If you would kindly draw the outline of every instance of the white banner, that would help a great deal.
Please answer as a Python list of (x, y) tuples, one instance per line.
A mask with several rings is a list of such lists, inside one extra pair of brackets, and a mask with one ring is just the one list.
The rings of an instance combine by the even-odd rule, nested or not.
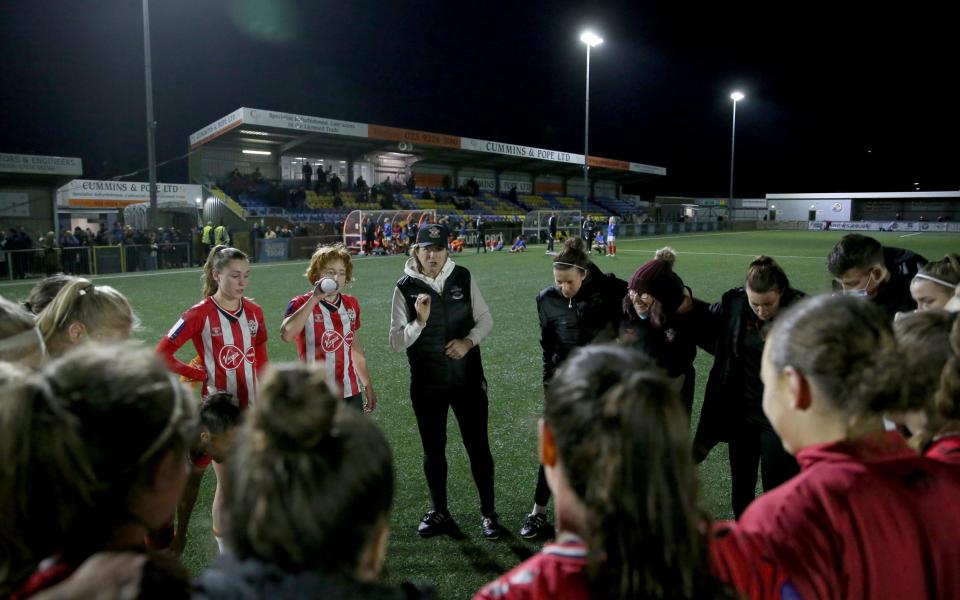
[(242, 120), (244, 124), (274, 127), (304, 131), (358, 137), (368, 137), (368, 124), (362, 123), (350, 122), (290, 113), (248, 108), (242, 108), (243, 114)]
[(65, 175), (82, 175), (82, 162), (80, 158), (72, 157), (42, 156), (0, 153), (0, 172), (38, 174)]
[(740, 199), (740, 208), (747, 209), (766, 209), (767, 205), (767, 199)]
[(584, 161), (583, 155), (531, 147), (463, 137), (461, 141), (461, 149), (479, 152), (505, 155), (549, 161), (583, 165)]
[(936, 222), (894, 221), (847, 222), (811, 221), (808, 225), (808, 229), (813, 230), (869, 231), (908, 232), (947, 232), (960, 231), (960, 224)]
[[(130, 205), (149, 202), (150, 186), (148, 182), (129, 182), (86, 180), (74, 180), (57, 190), (58, 207), (65, 208), (122, 208)], [(157, 183), (157, 197), (159, 206), (196, 207), (198, 198), (202, 200), (202, 186), (185, 184)]]
[(467, 177), (461, 176), (458, 180), (458, 185), (465, 186), (472, 178), (478, 185), (481, 190), (493, 192), (496, 188), (496, 180), (492, 178), (478, 177)]
[(29, 197), (27, 193), (11, 192), (0, 192), (0, 216), (7, 217), (30, 217), (29, 202)]
[(241, 124), (243, 119), (243, 111), (246, 109), (240, 108), (205, 127), (190, 135), (189, 141), (192, 148), (211, 140)]

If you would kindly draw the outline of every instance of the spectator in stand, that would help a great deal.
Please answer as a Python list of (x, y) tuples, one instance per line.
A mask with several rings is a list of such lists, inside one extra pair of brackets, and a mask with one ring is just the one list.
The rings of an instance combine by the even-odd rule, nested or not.
[(76, 273), (80, 271), (80, 252), (81, 241), (68, 229), (64, 229), (62, 234), (61, 241), (62, 262), (64, 270), (70, 273)]
[(960, 255), (953, 253), (949, 253), (939, 260), (928, 263), (920, 268), (910, 284), (910, 290), (911, 296), (917, 304), (917, 310), (921, 311), (944, 308), (960, 285)]
[(265, 239), (275, 239), (277, 236), (275, 228), (276, 227), (272, 228), (268, 227), (264, 236)]
[(313, 174), (313, 169), (309, 161), (305, 161), (301, 169), (302, 176), (305, 188), (310, 188)]
[(834, 279), (833, 286), (835, 291), (840, 291), (843, 295), (865, 297), (882, 307), (892, 320), (897, 312), (914, 311), (918, 307), (910, 292), (910, 284), (920, 268), (928, 262), (923, 256), (902, 248), (884, 247), (873, 238), (859, 234), (847, 234), (834, 246), (827, 260), (827, 267)]
[(329, 181), (329, 186), (330, 190), (333, 195), (339, 195), (341, 191), (341, 187), (342, 183), (340, 177), (335, 173), (331, 173)]
[(710, 574), (708, 528), (698, 503), (697, 469), (689, 457), (687, 416), (669, 381), (641, 353), (609, 344), (580, 349), (558, 370), (544, 397), (544, 414), (538, 425), (539, 454), (554, 501), (557, 538), (535, 555), (479, 591), (474, 600), (517, 600), (559, 598), (570, 600), (667, 598), (678, 599), (727, 599), (735, 596)]
[(62, 355), (74, 346), (91, 341), (104, 342), (114, 342), (125, 341), (138, 322), (127, 299), (118, 291), (108, 286), (97, 286), (83, 278), (71, 278), (37, 317), (37, 325), (43, 336), (48, 353), (53, 357)]
[(508, 200), (513, 204), (518, 204), (518, 200), (517, 189), (515, 185), (511, 187), (508, 193)]
[[(23, 537), (23, 546), (30, 549), (31, 564), (47, 556), (28, 579), (22, 580), (10, 597), (17, 599), (30, 598), (63, 581), (94, 553), (102, 551), (144, 551), (144, 539), (150, 530), (160, 527), (171, 518), (181, 496), (187, 476), (185, 466), (196, 419), (191, 396), (147, 349), (127, 345), (109, 346), (94, 345), (72, 352), (47, 366), (39, 377), (24, 381), (3, 395), (10, 404), (0, 437), (4, 445), (4, 456), (17, 457), (3, 478), (4, 536)], [(147, 555), (140, 587), (126, 592), (132, 597), (189, 598), (189, 574), (176, 562), (161, 555)]]
[(588, 216), (584, 216), (582, 220), (582, 236), (587, 250), (587, 254), (591, 254), (591, 245), (593, 238), (593, 226), (592, 222)]
[(325, 372), (300, 364), (288, 364), (272, 370), (263, 378), (262, 397), (243, 426), (229, 470), (230, 499), (227, 509), (231, 522), (244, 524), (230, 529), (228, 536), (231, 551), (196, 579), (194, 599), (250, 598), (409, 599), (429, 597), (428, 592), (407, 584), (402, 588), (378, 584), (389, 537), (390, 510), (395, 488), (393, 461), (389, 444), (375, 422), (343, 406), (328, 385)]
[(251, 181), (255, 184), (259, 184), (262, 180), (262, 176), (259, 165), (257, 166), (251, 175)]
[(897, 347), (889, 315), (882, 304), (847, 298), (823, 296), (802, 302), (777, 319), (764, 350), (762, 373), (764, 386), (763, 409), (787, 451), (795, 455), (802, 469), (799, 475), (754, 501), (737, 522), (735, 535), (755, 540), (785, 571), (800, 598), (959, 598), (960, 584), (956, 569), (960, 561), (956, 532), (960, 532), (960, 472), (954, 465), (919, 457), (898, 432), (886, 432), (881, 414), (903, 407), (904, 357)]

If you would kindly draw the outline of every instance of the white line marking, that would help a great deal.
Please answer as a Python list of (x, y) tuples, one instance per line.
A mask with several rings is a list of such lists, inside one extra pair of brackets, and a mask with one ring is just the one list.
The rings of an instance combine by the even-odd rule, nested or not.
[[(678, 257), (685, 255), (727, 256), (746, 257), (756, 258), (760, 254), (734, 253), (693, 252), (679, 251), (678, 249), (677, 253)], [(780, 255), (773, 255), (774, 258), (799, 259), (817, 259), (826, 260), (826, 256), (802, 256)], [(633, 250), (628, 249), (624, 250), (618, 250), (618, 252), (629, 252), (654, 254), (657, 251), (649, 250)]]
[(913, 236), (918, 235), (919, 235), (923, 232), (914, 232), (916, 233), (911, 233), (898, 236), (900, 238), (904, 238)]

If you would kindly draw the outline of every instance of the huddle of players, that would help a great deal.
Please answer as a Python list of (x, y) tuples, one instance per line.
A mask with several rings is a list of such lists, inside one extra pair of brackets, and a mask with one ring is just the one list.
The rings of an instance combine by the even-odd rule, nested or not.
[[(683, 318), (703, 312), (662, 265), (644, 265), (626, 287), (603, 275), (572, 242), (553, 262), (556, 283), (538, 297), (544, 331), (545, 414), (540, 426), (540, 453), (547, 489), (554, 492), (558, 538), (538, 555), (480, 592), (483, 597), (635, 597), (647, 595), (726, 597), (725, 584), (756, 598), (784, 595), (853, 597), (867, 595), (874, 585), (910, 596), (956, 595), (947, 565), (957, 564), (955, 507), (960, 487), (952, 466), (939, 465), (957, 459), (957, 375), (960, 332), (953, 317), (931, 324), (919, 313), (897, 322), (902, 344), (913, 343), (918, 371), (936, 372), (916, 394), (890, 393), (902, 367), (888, 316), (874, 307), (905, 309), (892, 283), (906, 279), (918, 294), (933, 283), (920, 305), (937, 303), (958, 277), (955, 256), (942, 270), (921, 269), (921, 277), (911, 278), (907, 259), (874, 263), (842, 264), (857, 253), (839, 247), (836, 276), (845, 292), (876, 298), (875, 303), (821, 298), (802, 303), (778, 319), (762, 338), (763, 409), (788, 451), (800, 458), (801, 474), (754, 503), (738, 523), (708, 529), (697, 507), (696, 476), (686, 439), (688, 408), (679, 398), (689, 384), (690, 371), (677, 371), (669, 344), (683, 337)], [(244, 407), (254, 406), (244, 434), (245, 471), (227, 494), (228, 512), (249, 525), (227, 530), (236, 558), (277, 564), (285, 574), (320, 568), (364, 582), (374, 581), (384, 554), (386, 517), (392, 496), (392, 458), (377, 427), (343, 409), (324, 381), (344, 371), (313, 376), (307, 367), (284, 367), (257, 388), (256, 370), (265, 365), (263, 312), (243, 296), (250, 265), (235, 250), (217, 248), (204, 271), (213, 293), (187, 312), (157, 347), (179, 374), (215, 389), (234, 387), (238, 407), (226, 396), (211, 394), (199, 410), (204, 423), (198, 439), (175, 439), (195, 417), (174, 382), (158, 377), (128, 384), (108, 349), (73, 353), (48, 365), (25, 397), (51, 414), (74, 413), (73, 433), (90, 442), (91, 414), (115, 419), (145, 414), (135, 441), (150, 445), (125, 457), (135, 467), (154, 466), (151, 477), (129, 482), (130, 465), (92, 464), (98, 480), (119, 483), (96, 492), (124, 517), (144, 507), (115, 506), (137, 495), (129, 491), (158, 483), (167, 454), (189, 457), (197, 469), (220, 454)], [(135, 321), (117, 292), (77, 279), (40, 319), (39, 335), (31, 326), (12, 347), (19, 357), (40, 336), (53, 355), (86, 338), (115, 342)], [(595, 346), (577, 352), (589, 327), (566, 340), (550, 340), (550, 317), (563, 333), (590, 320), (591, 295), (599, 288), (619, 288), (626, 324), (647, 354), (621, 347)], [(22, 535), (37, 547), (23, 555), (26, 564), (57, 553), (60, 569), (37, 570), (15, 597), (29, 597), (63, 580), (98, 547), (86, 539), (54, 540), (54, 526), (42, 535)], [(359, 308), (315, 291), (291, 302), (282, 329), (285, 340), (302, 335), (319, 307), (359, 327)], [(330, 499), (334, 513), (300, 522), (296, 504), (326, 489), (333, 480), (344, 487), (343, 496)], [(884, 434), (880, 414), (900, 415), (936, 460), (921, 459), (894, 434)], [(226, 562), (200, 579), (212, 598), (230, 590), (229, 575), (237, 566)], [(90, 392), (105, 382), (138, 399), (123, 410)], [(190, 338), (203, 361), (195, 366), (174, 363), (173, 352)], [(338, 289), (350, 279), (349, 261), (311, 274), (338, 279)], [(70, 480), (18, 481), (30, 492), (52, 491), (42, 485), (69, 487)], [(866, 560), (853, 543), (886, 543), (886, 554)], [(550, 295), (576, 317), (576, 323), (542, 310)], [(323, 546), (339, 526), (337, 539), (361, 540), (355, 551)], [(34, 509), (10, 516), (19, 529), (45, 528), (29, 518)], [(117, 315), (83, 304), (106, 299)], [(750, 309), (760, 317), (763, 309), (746, 288)], [(170, 523), (135, 520), (155, 532)], [(380, 456), (361, 469), (356, 455)], [(271, 476), (291, 487), (282, 491), (268, 485)], [(338, 339), (316, 346), (336, 353)], [(150, 393), (164, 399), (145, 409)], [(834, 437), (811, 440), (812, 435), (827, 431)], [(352, 444), (360, 445), (354, 455), (342, 450)], [(34, 418), (30, 427), (53, 427)], [(825, 529), (809, 526), (819, 516)], [(111, 468), (126, 473), (111, 480)], [(89, 508), (101, 519), (103, 506)], [(63, 438), (60, 451), (76, 440)], [(302, 585), (334, 585), (311, 580)]]

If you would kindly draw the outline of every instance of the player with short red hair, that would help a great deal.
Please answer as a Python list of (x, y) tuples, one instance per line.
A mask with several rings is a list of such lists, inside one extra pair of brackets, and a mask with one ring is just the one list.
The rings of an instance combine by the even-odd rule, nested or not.
[(371, 412), (376, 408), (377, 398), (367, 369), (364, 349), (358, 334), (361, 325), (359, 303), (355, 297), (341, 292), (342, 288), (352, 280), (353, 267), (350, 254), (342, 244), (317, 247), (304, 276), (314, 286), (312, 291), (292, 298), (287, 307), (281, 330), (281, 338), (286, 342), (296, 341), (300, 359), (309, 365), (324, 363), (328, 378), (334, 380), (345, 401), (358, 409)]

